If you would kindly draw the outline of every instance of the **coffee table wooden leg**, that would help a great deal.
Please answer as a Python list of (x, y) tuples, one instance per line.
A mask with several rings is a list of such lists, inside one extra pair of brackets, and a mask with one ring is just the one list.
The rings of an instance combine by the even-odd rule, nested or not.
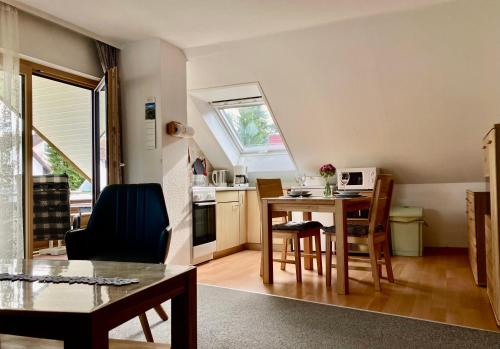
[[(313, 266), (312, 247), (313, 241), (312, 237), (306, 237), (303, 242), (304, 250), (304, 269), (309, 270), (313, 270)], [(309, 221), (313, 218), (311, 212), (303, 212), (303, 220), (305, 221)]]
[(71, 333), (67, 333), (67, 336), (64, 340), (64, 349), (109, 349), (109, 344), (108, 331), (99, 330), (104, 327), (99, 324), (94, 324), (94, 327), (86, 321), (82, 323), (75, 323), (75, 328)]
[(193, 349), (197, 347), (197, 313), (196, 270), (194, 269), (187, 274), (186, 279), (186, 290), (181, 294), (173, 298), (172, 299), (171, 332), (171, 338), (172, 348), (179, 349)]
[(347, 220), (345, 208), (345, 204), (342, 199), (335, 199), (335, 215), (336, 239), (337, 273), (337, 290), (338, 294), (349, 294), (348, 273), (348, 250), (347, 235), (346, 231), (347, 227)]

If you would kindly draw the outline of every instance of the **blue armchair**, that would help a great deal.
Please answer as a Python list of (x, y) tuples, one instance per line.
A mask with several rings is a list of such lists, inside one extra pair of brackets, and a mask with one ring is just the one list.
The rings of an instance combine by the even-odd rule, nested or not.
[[(121, 185), (109, 185), (102, 192), (95, 205), (86, 228), (74, 230), (67, 232), (65, 237), (68, 259), (148, 263), (164, 263), (168, 252), (171, 234), (171, 230), (162, 189), (159, 184), (125, 184)], [(147, 341), (153, 341), (146, 315), (142, 313), (140, 319)], [(160, 305), (154, 308), (164, 322), (168, 317)]]

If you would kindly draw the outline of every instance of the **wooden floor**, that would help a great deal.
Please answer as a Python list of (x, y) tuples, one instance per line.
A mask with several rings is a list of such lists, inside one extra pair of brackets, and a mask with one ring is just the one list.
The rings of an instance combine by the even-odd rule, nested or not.
[[(349, 271), (351, 292), (348, 296), (337, 295), (333, 288), (326, 290), (324, 276), (318, 276), (316, 272), (304, 271), (302, 284), (296, 284), (294, 266), (289, 264), (286, 271), (281, 271), (277, 262), (274, 269), (275, 281), (274, 285), (264, 285), (259, 275), (260, 252), (247, 250), (203, 264), (198, 267), (198, 282), (242, 290), (288, 297), (406, 316), (489, 330), (498, 331), (485, 289), (475, 286), (469, 266), (466, 250), (438, 249), (423, 257), (393, 257), (393, 267), (396, 283), (391, 285), (387, 280), (382, 280), (382, 292), (375, 292), (370, 272), (362, 271)], [(335, 283), (336, 274), (334, 269), (332, 277)]]

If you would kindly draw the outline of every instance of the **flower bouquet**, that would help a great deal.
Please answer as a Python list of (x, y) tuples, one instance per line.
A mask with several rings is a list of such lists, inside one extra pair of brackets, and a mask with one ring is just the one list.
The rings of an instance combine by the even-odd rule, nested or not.
[(331, 164), (325, 164), (320, 167), (320, 174), (325, 180), (325, 186), (323, 194), (326, 198), (332, 196), (332, 192), (331, 187), (329, 183), (329, 178), (334, 176), (336, 172), (336, 168)]

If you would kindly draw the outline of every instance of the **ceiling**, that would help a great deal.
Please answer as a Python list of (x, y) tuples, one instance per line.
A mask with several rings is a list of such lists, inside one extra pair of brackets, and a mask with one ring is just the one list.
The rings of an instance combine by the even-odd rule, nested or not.
[(339, 20), (413, 9), (438, 3), (446, 2), (451, 0), (271, 0), (150, 0), (146, 1), (128, 0), (50, 0), (6, 0), (10, 3), (26, 11), (54, 20), (73, 29), (82, 29), (82, 33), (94, 33), (97, 38), (120, 46), (127, 42), (154, 37), (163, 39), (182, 48), (202, 46), (229, 41), (233, 41), (320, 25)]

